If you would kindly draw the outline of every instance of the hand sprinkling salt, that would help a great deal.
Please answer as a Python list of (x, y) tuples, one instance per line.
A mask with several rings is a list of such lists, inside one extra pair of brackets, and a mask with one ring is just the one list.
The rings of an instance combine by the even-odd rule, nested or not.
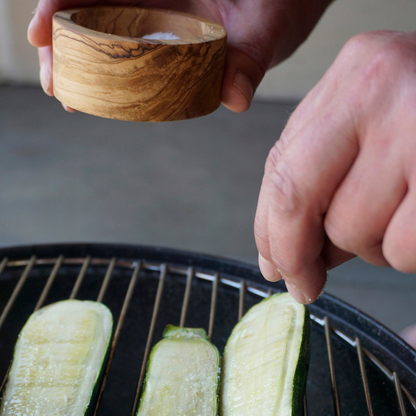
[(142, 37), (142, 39), (146, 39), (153, 40), (151, 39), (158, 40), (176, 40), (181, 38), (175, 35), (171, 32), (155, 32), (157, 33), (148, 34)]

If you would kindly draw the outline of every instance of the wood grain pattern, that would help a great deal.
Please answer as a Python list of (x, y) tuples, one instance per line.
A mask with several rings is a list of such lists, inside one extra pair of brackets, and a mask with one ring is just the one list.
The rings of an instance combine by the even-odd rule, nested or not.
[[(136, 121), (169, 121), (193, 118), (211, 113), (219, 107), (226, 48), (226, 31), (219, 25), (190, 15), (162, 10), (144, 9), (132, 7), (103, 7), (64, 10), (56, 13), (53, 19), (53, 66), (54, 94), (58, 100), (77, 110), (102, 117)], [(181, 40), (145, 40), (140, 37), (157, 32), (173, 32)]]

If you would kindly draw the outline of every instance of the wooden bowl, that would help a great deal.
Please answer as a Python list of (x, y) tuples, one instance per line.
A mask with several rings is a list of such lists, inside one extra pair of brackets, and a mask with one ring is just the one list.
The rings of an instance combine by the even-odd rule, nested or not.
[[(53, 18), (53, 68), (54, 94), (58, 100), (79, 111), (107, 118), (136, 121), (168, 121), (188, 119), (208, 114), (217, 109), (221, 101), (221, 88), (226, 49), (226, 32), (220, 25), (198, 17), (171, 11), (130, 7), (104, 6), (69, 10), (57, 12)], [(142, 37), (157, 32), (172, 33), (180, 38), (179, 40), (149, 40)]]

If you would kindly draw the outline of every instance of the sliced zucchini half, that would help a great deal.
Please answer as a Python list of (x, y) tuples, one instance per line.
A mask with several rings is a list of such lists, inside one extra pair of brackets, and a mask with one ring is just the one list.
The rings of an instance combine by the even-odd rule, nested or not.
[(198, 328), (181, 328), (169, 325), (163, 334), (164, 339), (157, 343), (152, 350), (149, 358), (143, 391), (137, 415), (142, 416), (197, 416), (216, 416), (218, 409), (218, 396), (220, 357), (217, 348), (209, 342), (205, 330)]
[(0, 415), (15, 416), (15, 415), (42, 416), (56, 415), (63, 416), (80, 416), (86, 413), (93, 391), (101, 370), (111, 336), (112, 326), (112, 316), (110, 310), (101, 303), (89, 301), (67, 300), (49, 305), (32, 314), (19, 335), (15, 348), (10, 374), (0, 408)]
[(302, 412), (302, 404), (305, 391), (309, 359), (309, 315), (305, 306), (298, 303), (287, 293), (271, 296), (252, 307), (235, 327), (227, 342), (224, 353), (222, 367), (221, 397), (220, 416), (250, 416), (254, 415), (269, 416), (300, 416)]

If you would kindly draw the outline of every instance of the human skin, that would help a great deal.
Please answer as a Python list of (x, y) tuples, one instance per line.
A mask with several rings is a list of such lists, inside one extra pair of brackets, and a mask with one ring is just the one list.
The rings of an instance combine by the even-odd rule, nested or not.
[(105, 4), (128, 5), (170, 9), (199, 15), (215, 21), (223, 25), (228, 33), (228, 46), (222, 92), (222, 103), (232, 111), (242, 112), (248, 109), (256, 89), (268, 69), (286, 59), (307, 37), (325, 10), (332, 0), (185, 0), (181, 1), (169, 0), (144, 0), (138, 1), (124, 0), (40, 0), (33, 19), (28, 30), (28, 40), (34, 46), (39, 48), (40, 74), (41, 85), (48, 95), (53, 96), (52, 61), (52, 16), (56, 11), (71, 8)]
[[(311, 303), (318, 297), (324, 286), (328, 270), (357, 255), (374, 265), (391, 266), (402, 272), (416, 272), (416, 135), (416, 32), (373, 32), (359, 35), (347, 43), (323, 78), (301, 103), (290, 118), (285, 129), (268, 156), (255, 219), (255, 236), (259, 254), (259, 266), (265, 278), (274, 281), (284, 278), (289, 291), (298, 302)], [(197, 14), (222, 23), (228, 31), (229, 46), (222, 93), (223, 104), (231, 110), (241, 112), (248, 109), (253, 95), (266, 70), (287, 58), (308, 35), (330, 2), (315, 0), (233, 0), (206, 0), (181, 2), (148, 0), (134, 3), (146, 6), (170, 8)], [(39, 49), (42, 86), (47, 94), (52, 95), (51, 21), (54, 11), (65, 8), (93, 5), (96, 1), (68, 0), (40, 0), (35, 17), (28, 31), (29, 41)], [(132, 4), (131, 1), (118, 0), (117, 4)]]
[(255, 233), (259, 256), (259, 265), (266, 279), (276, 281), (283, 277), (292, 296), (301, 303), (312, 303), (320, 294), (325, 284), (327, 271), (356, 255), (376, 266), (391, 266), (404, 273), (416, 272), (416, 32), (405, 33), (380, 31), (358, 35), (347, 43), (323, 78), (301, 103), (292, 115), (280, 138), (270, 152), (266, 164), (255, 221)]

